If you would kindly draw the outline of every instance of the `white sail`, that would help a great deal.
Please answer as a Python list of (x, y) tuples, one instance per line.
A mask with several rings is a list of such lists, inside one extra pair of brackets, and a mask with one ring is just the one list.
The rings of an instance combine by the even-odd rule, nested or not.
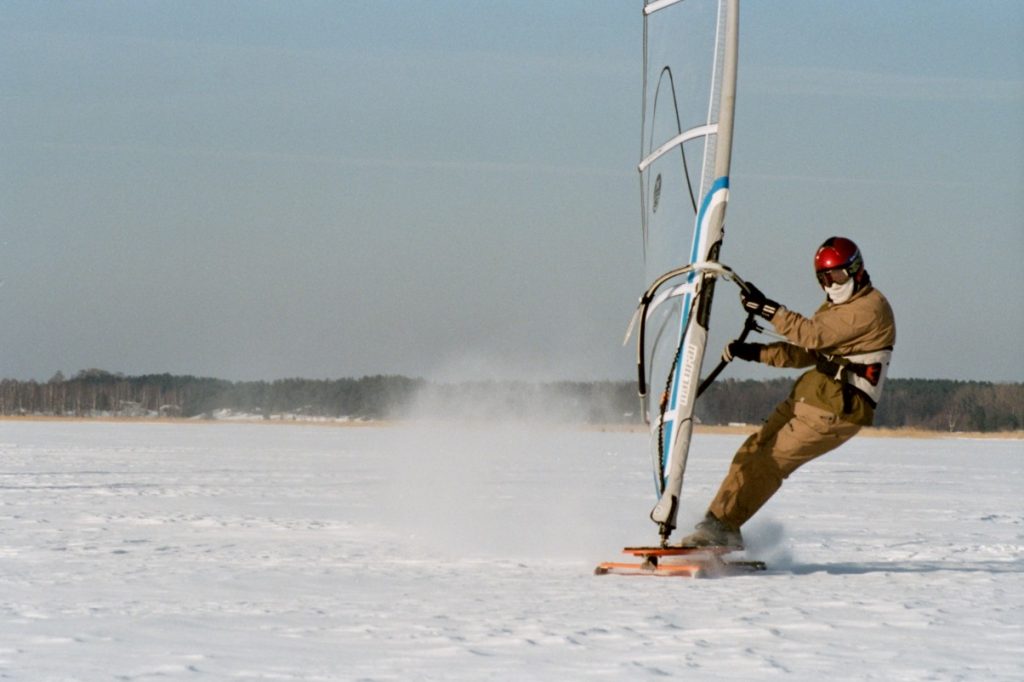
[(665, 541), (674, 528), (693, 427), (693, 416), (708, 331), (715, 277), (723, 272), (718, 263), (722, 242), (724, 215), (729, 196), (729, 172), (735, 92), (738, 27), (738, 0), (660, 0), (644, 2), (644, 71), (642, 145), (640, 172), (645, 264), (649, 298), (641, 308), (638, 361), (645, 416), (651, 428), (651, 445), (658, 501), (651, 514)]

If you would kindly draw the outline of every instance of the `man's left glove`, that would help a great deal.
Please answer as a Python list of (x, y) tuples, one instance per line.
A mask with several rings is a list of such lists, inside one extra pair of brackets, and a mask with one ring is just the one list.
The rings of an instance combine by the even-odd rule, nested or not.
[(755, 286), (749, 282), (746, 282), (746, 289), (741, 289), (740, 295), (741, 303), (748, 312), (759, 315), (765, 319), (770, 321), (774, 316), (781, 305), (769, 299)]
[(760, 352), (764, 344), (751, 343), (747, 343), (736, 340), (729, 343), (723, 351), (722, 359), (729, 362), (736, 358), (747, 361), (760, 361)]

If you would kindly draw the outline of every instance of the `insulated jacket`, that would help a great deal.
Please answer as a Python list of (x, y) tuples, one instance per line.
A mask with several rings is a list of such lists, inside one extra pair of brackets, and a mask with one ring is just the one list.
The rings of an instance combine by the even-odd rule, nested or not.
[(888, 301), (879, 291), (869, 284), (844, 303), (834, 304), (827, 301), (809, 319), (780, 305), (771, 321), (776, 330), (790, 341), (767, 344), (760, 351), (760, 362), (779, 367), (816, 367), (800, 376), (791, 391), (791, 398), (828, 410), (845, 421), (868, 426), (873, 422), (875, 407), (871, 398), (831, 372), (821, 367), (823, 360), (832, 357), (843, 358), (893, 348), (896, 335), (894, 315)]

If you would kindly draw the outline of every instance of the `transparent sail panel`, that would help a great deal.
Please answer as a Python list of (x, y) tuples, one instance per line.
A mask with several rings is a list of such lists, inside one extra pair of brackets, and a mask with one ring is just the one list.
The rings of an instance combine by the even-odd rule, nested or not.
[[(645, 264), (645, 275), (649, 283), (667, 271), (705, 258), (710, 244), (700, 232), (697, 220), (701, 205), (715, 181), (722, 47), (722, 7), (715, 0), (683, 0), (675, 3), (658, 1), (646, 4), (642, 143), (640, 165)], [(648, 388), (646, 411), (652, 430), (652, 454), (655, 465), (655, 478), (660, 494), (667, 476), (669, 445), (679, 424), (677, 387), (683, 338), (693, 316), (699, 277), (690, 275), (670, 284), (674, 294), (653, 309), (648, 319), (645, 354)]]

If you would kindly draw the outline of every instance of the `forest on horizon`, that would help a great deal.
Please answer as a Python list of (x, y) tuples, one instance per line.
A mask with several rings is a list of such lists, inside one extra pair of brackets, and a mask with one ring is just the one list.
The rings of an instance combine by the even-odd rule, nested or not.
[[(225, 411), (267, 418), (276, 415), (374, 420), (397, 420), (421, 417), (481, 419), (513, 419), (596, 424), (633, 424), (642, 421), (635, 383), (626, 381), (471, 381), (443, 383), (395, 375), (382, 375), (330, 380), (288, 379), (269, 381), (232, 381), (183, 375), (161, 374), (130, 376), (90, 368), (67, 379), (59, 372), (47, 382), (0, 379), (0, 415), (100, 416), (210, 418)], [(1024, 384), (924, 379), (889, 379), (875, 419), (875, 426), (950, 431), (998, 432), (1024, 430)], [(702, 424), (760, 423), (792, 387), (791, 377), (766, 380), (721, 379), (712, 385), (698, 403), (696, 417)]]

